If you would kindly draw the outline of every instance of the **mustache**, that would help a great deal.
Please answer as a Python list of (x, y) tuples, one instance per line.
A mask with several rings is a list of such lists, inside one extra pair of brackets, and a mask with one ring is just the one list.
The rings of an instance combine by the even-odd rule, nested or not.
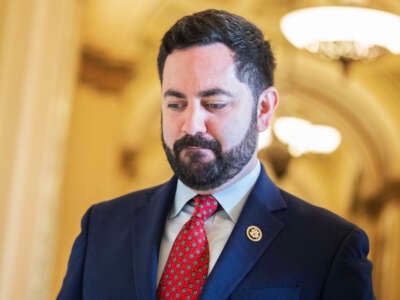
[(185, 135), (174, 143), (173, 149), (175, 154), (179, 154), (184, 148), (189, 147), (198, 147), (210, 149), (216, 153), (221, 153), (222, 149), (221, 145), (220, 144), (217, 140), (211, 139), (213, 140), (206, 139), (200, 135)]

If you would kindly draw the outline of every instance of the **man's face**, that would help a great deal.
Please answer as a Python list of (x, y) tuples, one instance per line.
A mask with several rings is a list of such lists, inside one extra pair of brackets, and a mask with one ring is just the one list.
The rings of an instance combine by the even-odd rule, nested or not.
[(256, 108), (250, 88), (237, 79), (232, 51), (223, 44), (216, 43), (205, 46), (197, 46), (172, 52), (166, 60), (163, 72), (162, 93), (162, 136), (164, 148), (172, 168), (177, 176), (187, 185), (197, 190), (209, 190), (220, 186), (236, 176), (250, 161), (256, 159), (255, 151), (257, 142), (256, 117)]

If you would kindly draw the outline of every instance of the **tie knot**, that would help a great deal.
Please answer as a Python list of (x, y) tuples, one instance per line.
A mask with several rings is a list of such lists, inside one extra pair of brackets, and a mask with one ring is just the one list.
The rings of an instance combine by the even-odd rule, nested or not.
[(199, 195), (194, 198), (195, 206), (195, 210), (192, 216), (193, 217), (198, 219), (205, 220), (215, 213), (218, 207), (218, 203), (216, 199), (211, 195)]

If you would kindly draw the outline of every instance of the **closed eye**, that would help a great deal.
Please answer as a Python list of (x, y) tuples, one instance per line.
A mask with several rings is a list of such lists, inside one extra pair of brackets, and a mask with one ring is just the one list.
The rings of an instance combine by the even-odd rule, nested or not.
[(167, 104), (167, 106), (169, 109), (176, 110), (180, 110), (184, 109), (186, 105), (184, 104), (186, 103), (178, 102), (171, 102)]
[(224, 103), (207, 103), (203, 105), (208, 109), (212, 110), (216, 110), (223, 109), (228, 104)]

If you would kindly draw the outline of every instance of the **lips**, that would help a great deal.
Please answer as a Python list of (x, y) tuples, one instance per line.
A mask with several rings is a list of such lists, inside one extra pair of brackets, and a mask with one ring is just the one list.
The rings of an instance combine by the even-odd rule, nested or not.
[(210, 153), (214, 153), (212, 149), (203, 147), (193, 146), (189, 146), (184, 148), (179, 152), (184, 155), (186, 154), (193, 155), (198, 155), (202, 156), (207, 155)]
[(177, 156), (182, 150), (193, 151), (209, 150), (217, 154), (221, 152), (221, 147), (219, 143), (215, 140), (210, 140), (203, 137), (199, 135), (189, 136), (191, 135), (185, 135), (185, 136), (178, 140), (174, 143), (174, 152)]
[(188, 146), (183, 149), (190, 150), (211, 150), (212, 152), (212, 149), (204, 147), (194, 146)]

